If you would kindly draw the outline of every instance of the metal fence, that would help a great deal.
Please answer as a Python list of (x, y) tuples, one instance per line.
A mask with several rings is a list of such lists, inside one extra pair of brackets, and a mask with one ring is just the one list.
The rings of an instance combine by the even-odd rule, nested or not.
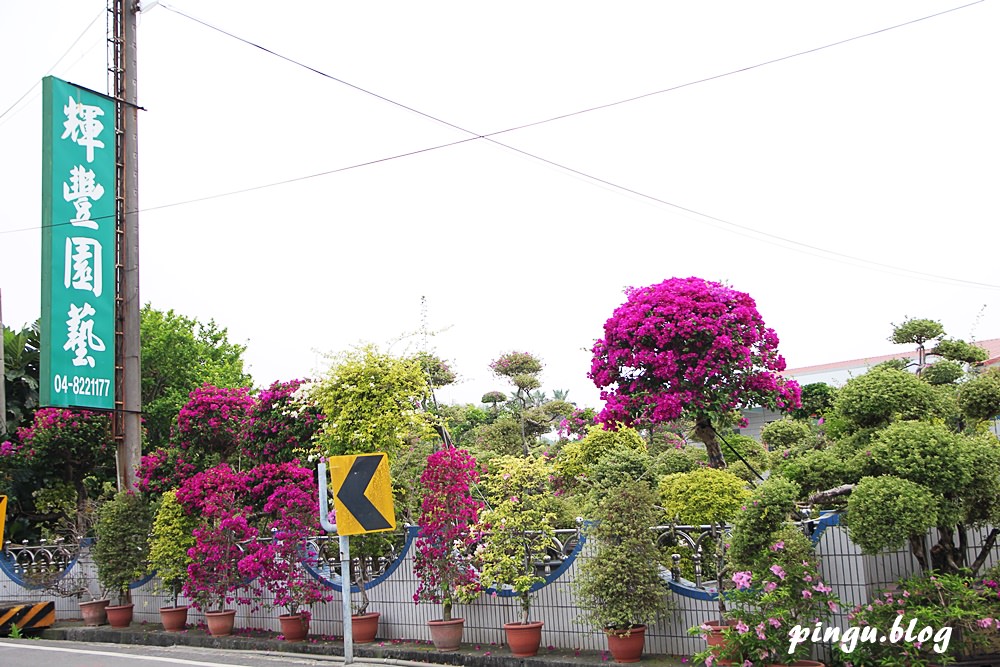
[[(920, 569), (908, 550), (888, 551), (875, 556), (863, 555), (840, 525), (839, 515), (833, 514), (804, 526), (815, 542), (824, 578), (845, 604), (832, 620), (842, 628), (848, 628), (847, 611), (854, 605), (867, 602), (874, 592)], [(573, 584), (578, 567), (592, 553), (578, 529), (561, 531), (548, 559), (538, 567), (547, 580), (536, 592), (530, 616), (544, 622), (542, 646), (586, 650), (607, 650), (604, 633), (580, 622)], [(396, 557), (357, 562), (353, 566), (371, 568), (368, 590), (371, 611), (380, 611), (379, 641), (430, 641), (426, 621), (441, 617), (438, 605), (413, 603), (418, 582), (413, 569), (413, 543), (418, 529), (411, 527), (402, 535)], [(719, 616), (712, 581), (704, 577), (698, 582), (682, 575), (683, 564), (673, 561), (674, 568), (665, 568), (673, 610), (647, 629), (646, 650), (649, 654), (688, 655), (705, 647), (702, 639), (688, 635), (687, 629)], [(454, 613), (466, 619), (464, 640), (488, 649), (505, 641), (501, 624), (519, 619), (520, 604), (510, 591), (487, 592), (472, 604), (455, 607)], [(14, 598), (27, 601), (52, 598), (52, 593), (25, 576), (47, 557), (58, 569), (61, 557), (54, 553), (41, 555), (50, 545), (27, 551), (25, 545), (8, 545), (0, 559), (0, 598)], [(314, 607), (311, 630), (315, 636), (342, 636), (339, 559), (333, 540), (323, 537), (312, 541), (316, 554), (322, 554), (316, 574), (336, 593), (334, 601)], [(171, 603), (157, 591), (155, 579), (150, 578), (133, 585), (136, 622), (159, 623), (158, 609)], [(657, 527), (660, 543), (670, 555), (671, 545), (687, 545), (689, 554), (697, 554), (697, 546), (704, 544), (710, 531), (699, 527), (663, 527)], [(88, 583), (91, 594), (96, 594), (94, 568), (85, 545), (67, 568), (57, 573), (60, 578)], [(278, 631), (277, 611), (265, 608), (258, 610), (238, 608), (237, 626)], [(76, 599), (58, 598), (57, 618), (80, 617)], [(988, 530), (970, 531), (969, 551), (972, 556), (984, 541)], [(997, 563), (995, 549), (984, 567)], [(192, 612), (190, 622), (200, 622), (200, 614)], [(708, 567), (706, 554), (702, 554), (700, 566)], [(825, 651), (820, 647), (817, 658), (823, 659)]]

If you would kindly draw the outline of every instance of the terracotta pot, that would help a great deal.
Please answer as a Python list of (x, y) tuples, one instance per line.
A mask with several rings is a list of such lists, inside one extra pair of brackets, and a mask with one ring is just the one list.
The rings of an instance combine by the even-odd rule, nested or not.
[(365, 644), (374, 642), (376, 636), (380, 616), (380, 612), (373, 612), (365, 614), (352, 616), (352, 636), (354, 644)]
[[(726, 627), (733, 627), (735, 623), (727, 621), (714, 621), (708, 621), (703, 624), (710, 628), (706, 639), (708, 647), (715, 647), (712, 654), (718, 656), (726, 642), (724, 631)], [(724, 666), (729, 666), (734, 664), (732, 660), (717, 658), (713, 664)]]
[(205, 616), (208, 629), (210, 635), (216, 637), (229, 636), (232, 632), (234, 626), (236, 610), (224, 610), (215, 612), (205, 612)]
[(101, 625), (107, 622), (107, 618), (106, 609), (109, 604), (110, 600), (93, 600), (79, 603), (82, 618), (85, 626), (96, 626)]
[(134, 605), (130, 602), (129, 604), (114, 606), (110, 605), (106, 607), (107, 619), (112, 628), (121, 629), (129, 627), (133, 619), (133, 613)]
[(537, 655), (541, 640), (542, 621), (525, 623), (508, 623), (503, 625), (507, 638), (507, 642), (514, 657), (529, 657)]
[(161, 622), (165, 631), (170, 632), (179, 632), (184, 630), (186, 625), (188, 610), (188, 606), (178, 606), (176, 607), (161, 607), (159, 610)]
[(292, 642), (299, 642), (304, 640), (308, 636), (309, 622), (309, 618), (301, 614), (279, 615), (279, 620), (281, 631), (285, 641)]
[(464, 625), (464, 618), (459, 618), (446, 621), (440, 620), (428, 621), (428, 625), (430, 629), (432, 641), (436, 649), (440, 651), (452, 651), (457, 650), (461, 642)]
[(637, 625), (624, 632), (609, 629), (605, 629), (608, 641), (609, 649), (616, 663), (634, 663), (640, 661), (644, 645), (645, 625)]

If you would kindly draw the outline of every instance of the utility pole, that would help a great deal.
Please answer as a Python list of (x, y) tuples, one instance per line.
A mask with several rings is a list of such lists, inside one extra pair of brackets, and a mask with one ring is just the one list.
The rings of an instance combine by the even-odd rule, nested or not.
[(138, 4), (137, 0), (110, 0), (113, 30), (109, 40), (113, 57), (109, 71), (113, 96), (116, 102), (116, 124), (117, 144), (116, 167), (118, 192), (116, 211), (116, 277), (117, 281), (116, 310), (116, 399), (112, 423), (117, 450), (118, 489), (134, 489), (141, 452), (141, 378), (139, 325), (140, 313), (139, 290), (138, 160), (137, 47), (136, 35)]

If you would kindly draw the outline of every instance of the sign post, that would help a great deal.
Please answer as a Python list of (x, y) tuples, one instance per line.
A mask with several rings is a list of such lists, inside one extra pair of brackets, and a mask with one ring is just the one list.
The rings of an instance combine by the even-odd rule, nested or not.
[(339, 536), (345, 664), (353, 664), (353, 651), (349, 536), (353, 535), (396, 530), (395, 515), (387, 455), (382, 453), (329, 457), (330, 475), (337, 523), (331, 523), (328, 518), (329, 512), (327, 496), (326, 463), (318, 463), (320, 510), (320, 522), (324, 529)]

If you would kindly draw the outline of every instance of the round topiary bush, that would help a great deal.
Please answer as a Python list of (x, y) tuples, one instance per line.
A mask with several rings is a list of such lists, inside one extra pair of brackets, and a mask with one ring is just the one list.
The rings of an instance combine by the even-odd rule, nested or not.
[(849, 496), (845, 521), (850, 538), (866, 553), (873, 554), (888, 548), (898, 548), (904, 545), (911, 536), (922, 536), (937, 523), (940, 498), (925, 486), (908, 480), (886, 475), (877, 477), (864, 477)]
[(701, 525), (729, 522), (740, 510), (751, 496), (744, 481), (734, 474), (725, 470), (706, 467), (688, 472), (668, 475), (661, 479), (658, 490), (668, 520), (687, 525)]

